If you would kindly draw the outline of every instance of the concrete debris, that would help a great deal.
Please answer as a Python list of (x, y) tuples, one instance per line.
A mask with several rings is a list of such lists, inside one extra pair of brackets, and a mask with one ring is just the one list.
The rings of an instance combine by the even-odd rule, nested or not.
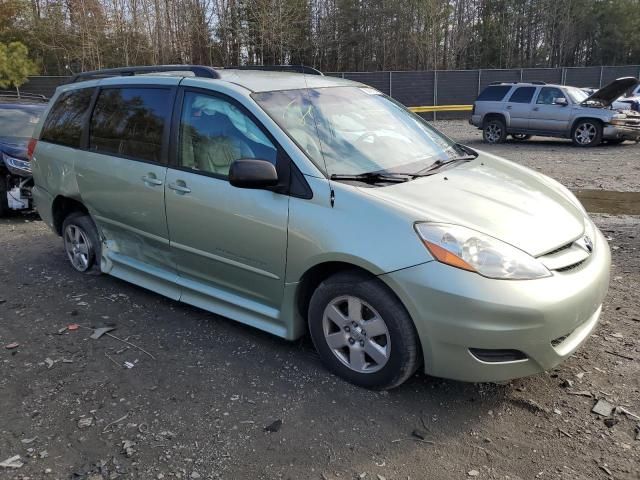
[(79, 428), (83, 428), (90, 427), (93, 423), (93, 417), (83, 417), (85, 418), (81, 418), (78, 422), (78, 426)]
[(282, 425), (282, 420), (279, 419), (264, 427), (264, 431), (272, 433), (274, 433), (279, 431)]
[(16, 455), (14, 456), (9, 458), (1, 462), (0, 463), (0, 467), (5, 468), (17, 469), (21, 468), (24, 464), (24, 463), (20, 461), (20, 455)]
[(605, 400), (600, 399), (602, 400), (598, 400), (592, 409), (592, 412), (605, 417), (610, 417), (615, 407)]
[(466, 474), (471, 477), (475, 477), (479, 476), (480, 471), (473, 469), (475, 470), (471, 470)]
[(604, 419), (604, 424), (609, 428), (611, 428), (616, 425), (619, 421), (618, 419), (613, 417), (609, 417), (609, 418)]
[(190, 476), (190, 478), (195, 479), (200, 479), (201, 477), (201, 476), (197, 471), (193, 471)]
[(135, 442), (128, 440), (124, 440), (126, 441), (122, 441), (122, 450), (124, 454), (128, 457), (132, 457), (135, 453), (135, 449), (133, 447), (135, 446)]
[(49, 455), (47, 450), (42, 450), (44, 451), (39, 452), (39, 458), (43, 459), (48, 457)]
[(25, 444), (29, 444), (36, 440), (38, 438), (36, 435), (35, 437), (27, 439), (28, 438), (22, 439), (21, 438), (21, 443)]

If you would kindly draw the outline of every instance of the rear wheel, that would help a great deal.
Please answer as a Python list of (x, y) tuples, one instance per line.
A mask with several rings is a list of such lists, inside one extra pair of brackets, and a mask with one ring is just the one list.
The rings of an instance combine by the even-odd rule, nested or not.
[(498, 118), (494, 118), (486, 121), (483, 128), (483, 138), (485, 142), (493, 144), (502, 143), (504, 142), (507, 136), (506, 127), (504, 121)]
[(321, 283), (311, 298), (308, 319), (312, 340), (324, 363), (332, 372), (354, 384), (370, 389), (388, 389), (398, 386), (411, 376), (419, 366), (421, 358), (419, 344), (413, 323), (404, 307), (386, 285), (378, 279), (359, 272), (343, 272), (335, 275)]
[(83, 273), (90, 271), (93, 266), (100, 260), (100, 246), (98, 232), (92, 220), (89, 215), (81, 212), (76, 212), (71, 214), (64, 220), (62, 230), (64, 245), (67, 257), (74, 269)]
[(511, 134), (511, 136), (514, 140), (521, 141), (525, 141), (531, 139), (532, 135), (526, 134)]
[(599, 145), (602, 141), (602, 127), (601, 123), (595, 120), (587, 119), (585, 120), (581, 120), (576, 123), (572, 131), (572, 140), (575, 145), (581, 147), (593, 147)]

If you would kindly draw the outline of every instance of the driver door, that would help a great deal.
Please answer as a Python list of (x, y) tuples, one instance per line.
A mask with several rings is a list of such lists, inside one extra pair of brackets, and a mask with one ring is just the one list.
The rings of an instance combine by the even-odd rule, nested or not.
[[(561, 134), (565, 133), (568, 130), (571, 116), (571, 110), (570, 102), (564, 94), (561, 89), (554, 87), (542, 87), (539, 92), (530, 114), (529, 123), (529, 128), (533, 130)], [(564, 98), (566, 103), (564, 104), (557, 103), (557, 99), (561, 99)]]
[[(235, 188), (230, 185), (227, 178), (231, 162), (242, 158), (266, 160), (276, 164), (280, 158), (278, 148), (246, 110), (237, 102), (223, 95), (207, 91), (185, 88), (177, 100), (181, 105), (177, 134), (176, 159), (168, 168), (165, 187), (166, 210), (171, 250), (176, 263), (183, 291), (182, 301), (225, 315), (228, 304), (239, 304), (269, 316), (280, 307), (283, 292), (286, 261), (288, 210), (289, 197), (272, 191)], [(234, 315), (242, 321), (242, 313)]]

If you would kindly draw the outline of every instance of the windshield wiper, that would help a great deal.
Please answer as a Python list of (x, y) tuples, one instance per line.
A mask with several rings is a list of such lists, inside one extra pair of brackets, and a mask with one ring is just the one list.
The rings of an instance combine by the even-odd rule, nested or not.
[(402, 174), (375, 172), (369, 172), (361, 174), (332, 174), (330, 178), (334, 180), (358, 181), (366, 183), (388, 182), (389, 183), (402, 183), (410, 180), (413, 176), (413, 174), (408, 174), (400, 173)]
[(459, 149), (466, 153), (466, 155), (460, 156), (445, 160), (438, 159), (428, 167), (417, 172), (412, 176), (418, 177), (423, 176), (427, 176), (433, 174), (443, 166), (461, 162), (465, 162), (474, 160), (480, 155), (476, 151), (464, 145), (460, 144), (455, 144)]

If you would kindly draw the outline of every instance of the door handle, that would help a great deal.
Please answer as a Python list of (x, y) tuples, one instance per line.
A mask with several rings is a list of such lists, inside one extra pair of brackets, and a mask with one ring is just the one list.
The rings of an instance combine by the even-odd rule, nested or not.
[(182, 184), (176, 183), (170, 183), (169, 182), (168, 187), (173, 190), (180, 194), (184, 194), (189, 193), (192, 191), (181, 181), (177, 181), (181, 183)]
[(507, 110), (511, 110), (512, 109), (512, 105), (511, 107), (510, 105), (506, 107)]
[(146, 175), (142, 177), (143, 182), (150, 185), (157, 186), (161, 185), (164, 183), (162, 181), (152, 176)]
[(533, 111), (539, 111), (539, 107), (535, 107), (534, 106)]

